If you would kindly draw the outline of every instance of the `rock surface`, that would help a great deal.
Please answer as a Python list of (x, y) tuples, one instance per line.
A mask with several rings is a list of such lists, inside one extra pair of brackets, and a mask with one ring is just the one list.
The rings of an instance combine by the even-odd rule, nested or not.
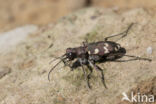
[[(156, 56), (155, 52), (156, 44), (156, 37), (155, 33), (156, 21), (151, 13), (155, 11), (148, 12), (141, 8), (137, 9), (130, 10), (123, 13), (117, 13), (109, 9), (87, 8), (71, 14), (63, 18), (56, 23), (43, 27), (37, 32), (30, 35), (26, 38), (24, 42), (17, 44), (15, 48), (8, 53), (3, 52), (3, 54), (0, 54), (0, 66), (6, 66), (12, 69), (10, 74), (0, 79), (0, 104), (58, 104), (113, 104), (122, 103), (120, 97), (122, 94), (122, 92), (128, 92), (140, 85), (141, 82), (149, 79), (153, 79), (156, 75)], [(130, 61), (122, 63), (108, 62), (99, 65), (104, 69), (105, 75), (105, 79), (108, 89), (105, 89), (102, 84), (100, 78), (99, 73), (94, 70), (91, 79), (92, 90), (90, 90), (86, 87), (86, 83), (84, 79), (82, 70), (79, 68), (73, 71), (66, 67), (62, 67), (64, 64), (60, 64), (50, 75), (51, 81), (49, 82), (47, 78), (48, 73), (50, 69), (57, 62), (55, 62), (50, 65), (49, 63), (53, 58), (55, 56), (61, 56), (65, 51), (66, 47), (73, 47), (81, 45), (84, 40), (88, 38), (89, 42), (103, 40), (104, 37), (124, 31), (132, 22), (136, 24), (130, 29), (129, 35), (117, 42), (127, 49), (127, 54), (132, 55), (151, 58), (152, 62), (138, 60), (136, 61)], [(146, 50), (150, 45), (153, 49), (152, 54), (147, 54)], [(152, 85), (155, 88), (156, 83)], [(52, 47), (48, 49), (49, 46), (53, 46)], [(127, 59), (126, 57), (122, 59)], [(156, 95), (155, 91), (154, 94)]]
[(38, 27), (34, 25), (27, 25), (25, 26), (21, 27), (23, 26), (14, 29), (10, 31), (6, 32), (0, 34), (0, 47), (1, 47), (0, 51), (7, 52), (5, 51), (10, 51), (10, 49), (11, 49), (21, 42), (23, 42), (27, 36), (31, 34), (36, 31), (37, 31)]
[(3, 77), (11, 72), (11, 69), (7, 67), (1, 67), (0, 70), (0, 79), (3, 78)]

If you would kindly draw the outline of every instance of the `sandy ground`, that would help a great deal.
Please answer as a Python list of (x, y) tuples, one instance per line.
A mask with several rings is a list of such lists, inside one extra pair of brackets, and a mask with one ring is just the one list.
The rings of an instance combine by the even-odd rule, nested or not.
[[(155, 12), (153, 11), (147, 11), (141, 8), (130, 10), (122, 13), (118, 13), (110, 9), (87, 8), (71, 14), (61, 19), (54, 24), (50, 24), (46, 26), (42, 27), (36, 32), (29, 35), (25, 41), (19, 43), (16, 47), (8, 53), (3, 52), (0, 55), (0, 104), (50, 104), (119, 104), (124, 104), (121, 100), (122, 93), (124, 92), (128, 93), (133, 90), (136, 91), (141, 86), (145, 86), (150, 85), (152, 90), (148, 92), (156, 95), (155, 88), (156, 88), (154, 78), (156, 75), (156, 56), (155, 52), (156, 46), (156, 21), (152, 14)], [(64, 53), (66, 48), (71, 47), (80, 46), (85, 39), (87, 38), (90, 42), (102, 40), (107, 36), (114, 34), (119, 33), (125, 30), (131, 23), (136, 23), (129, 32), (128, 36), (117, 42), (127, 49), (127, 54), (132, 55), (143, 57), (151, 58), (152, 62), (138, 60), (121, 63), (112, 62), (108, 62), (99, 64), (103, 69), (105, 74), (105, 79), (108, 89), (105, 89), (102, 84), (98, 72), (94, 70), (91, 78), (91, 82), (92, 90), (90, 90), (86, 87), (86, 83), (84, 79), (82, 70), (79, 68), (76, 70), (72, 71), (67, 67), (62, 67), (64, 64), (60, 64), (50, 75), (51, 81), (49, 82), (47, 78), (48, 73), (51, 67), (57, 63), (48, 64), (53, 58), (55, 56), (60, 56)], [(150, 55), (146, 51), (148, 47), (152, 47), (153, 51)], [(52, 44), (53, 44), (51, 48), (47, 48)], [(145, 84), (149, 81), (152, 83)], [(122, 59), (127, 59), (126, 57)]]

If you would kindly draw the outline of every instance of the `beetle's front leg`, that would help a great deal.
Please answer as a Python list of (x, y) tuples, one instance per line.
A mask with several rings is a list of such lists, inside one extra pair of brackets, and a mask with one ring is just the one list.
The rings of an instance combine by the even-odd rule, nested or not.
[(72, 65), (71, 64), (71, 68), (74, 69), (72, 71), (77, 68), (81, 66), (80, 63), (81, 62), (77, 59), (78, 60), (74, 61)]
[(73, 70), (73, 67), (71, 65), (69, 60), (66, 60), (62, 59), (63, 64), (64, 62), (64, 67), (67, 66), (72, 70)]

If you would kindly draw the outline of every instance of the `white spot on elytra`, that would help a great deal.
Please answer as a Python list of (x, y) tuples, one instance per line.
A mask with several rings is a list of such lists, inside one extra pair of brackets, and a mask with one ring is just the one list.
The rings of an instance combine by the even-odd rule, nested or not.
[(89, 52), (88, 50), (88, 54), (91, 54), (90, 50)]
[(118, 51), (119, 48), (117, 47), (115, 47), (115, 51)]
[(108, 47), (107, 49), (104, 45), (103, 49), (104, 47), (105, 53), (109, 53)]
[(94, 51), (94, 54), (98, 54), (99, 53), (99, 49), (96, 48)]
[(109, 46), (108, 43), (104, 43), (104, 46), (107, 47)]
[(119, 50), (121, 48), (122, 47), (118, 44), (117, 46)]

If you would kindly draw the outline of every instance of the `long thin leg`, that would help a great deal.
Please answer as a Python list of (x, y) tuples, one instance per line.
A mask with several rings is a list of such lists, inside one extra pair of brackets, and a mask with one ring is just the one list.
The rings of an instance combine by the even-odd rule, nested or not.
[(136, 56), (130, 55), (123, 55), (125, 56), (135, 58), (137, 60), (143, 60), (148, 61), (152, 61), (152, 60), (148, 58), (144, 58)]
[(97, 70), (101, 72), (101, 76), (102, 82), (105, 88), (107, 89), (107, 87), (105, 83), (105, 79), (104, 76), (103, 71), (100, 67), (93, 63), (94, 62), (89, 61), (89, 64)]
[(119, 59), (115, 60), (117, 59), (109, 60), (107, 61), (120, 62), (126, 62), (130, 61), (139, 60), (150, 61), (148, 62), (152, 61), (152, 60), (148, 58), (144, 58), (136, 56), (130, 55), (124, 55), (122, 56), (132, 57), (132, 59), (122, 60), (117, 60)]
[(73, 62), (71, 66), (73, 68), (71, 69), (75, 69), (80, 66), (81, 66), (80, 61), (78, 58), (77, 60)]
[[(116, 36), (122, 35), (121, 39), (122, 37), (123, 39), (126, 35), (127, 37), (128, 32), (133, 25), (135, 23), (131, 23), (127, 29), (127, 30), (121, 33), (107, 37), (103, 40), (107, 41), (109, 38), (112, 38)], [(119, 38), (119, 40), (120, 40), (120, 39)]]
[(91, 88), (89, 82), (88, 77), (85, 70), (83, 66), (83, 62), (82, 59), (79, 59), (79, 61), (83, 71), (85, 79), (87, 83), (88, 88)]
[(81, 64), (82, 69), (84, 74), (84, 77), (87, 82), (88, 89), (89, 87), (90, 89), (90, 86), (87, 79), (87, 75), (85, 70), (83, 66), (83, 64)]
[(126, 60), (109, 60), (112, 62), (125, 62), (137, 60), (138, 59), (130, 59)]
[(87, 65), (88, 68), (90, 72), (89, 73), (87, 77), (87, 83), (89, 88), (91, 89), (90, 82), (91, 75), (93, 71), (92, 67), (89, 66), (91, 65)]
[(84, 65), (81, 66), (83, 71), (85, 80), (87, 79), (87, 75), (85, 70), (83, 66)]

